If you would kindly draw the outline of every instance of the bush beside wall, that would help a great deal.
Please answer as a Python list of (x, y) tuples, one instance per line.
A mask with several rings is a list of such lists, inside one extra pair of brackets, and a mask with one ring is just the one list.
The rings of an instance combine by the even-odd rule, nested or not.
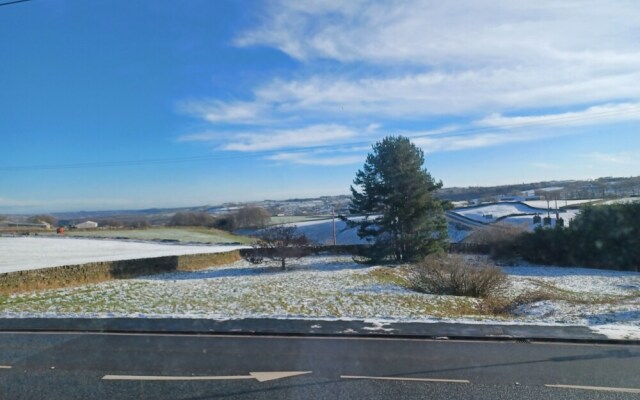
[(539, 229), (532, 233), (524, 234), (521, 240), (520, 251), (523, 258), (529, 261), (546, 264), (572, 265), (619, 270), (640, 271), (640, 203), (605, 205), (585, 207), (572, 222), (569, 228), (557, 227), (553, 229)]

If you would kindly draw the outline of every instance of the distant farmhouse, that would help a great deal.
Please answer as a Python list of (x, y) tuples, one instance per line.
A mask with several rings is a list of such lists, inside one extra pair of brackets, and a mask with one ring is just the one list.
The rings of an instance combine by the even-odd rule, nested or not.
[(93, 221), (84, 221), (86, 222), (79, 223), (74, 225), (75, 228), (78, 229), (94, 229), (98, 227), (98, 223)]

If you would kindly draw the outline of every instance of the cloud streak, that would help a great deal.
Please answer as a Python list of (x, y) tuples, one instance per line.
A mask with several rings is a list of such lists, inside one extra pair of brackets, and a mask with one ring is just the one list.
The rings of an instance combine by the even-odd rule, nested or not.
[[(330, 59), (343, 64), (342, 74), (314, 73), (305, 78), (276, 79), (255, 89), (253, 102), (262, 105), (276, 105), (282, 110), (302, 110), (328, 114), (339, 111), (353, 115), (379, 115), (397, 118), (413, 118), (444, 114), (487, 113), (505, 110), (556, 106), (561, 107), (589, 103), (614, 102), (640, 98), (635, 86), (640, 78), (640, 51), (636, 42), (636, 22), (640, 17), (640, 8), (629, 2), (604, 3), (575, 1), (531, 1), (515, 0), (510, 2), (492, 1), (479, 3), (474, 1), (444, 2), (418, 1), (355, 1), (344, 7), (322, 1), (312, 2), (308, 9), (292, 2), (275, 2), (266, 12), (263, 25), (240, 36), (235, 43), (241, 46), (264, 45), (277, 48), (289, 55), (308, 64), (316, 60)], [(356, 67), (353, 71), (348, 68), (358, 63), (376, 65), (378, 73), (362, 73)]]
[(338, 156), (322, 156), (312, 152), (296, 153), (288, 153), (280, 153), (267, 157), (269, 160), (303, 165), (326, 166), (337, 166), (359, 164), (363, 163), (364, 158), (364, 154), (358, 154)]
[(308, 147), (336, 144), (350, 140), (356, 140), (364, 138), (356, 130), (343, 125), (331, 124), (321, 124), (298, 128), (259, 131), (221, 132), (214, 131), (195, 134), (183, 135), (177, 139), (182, 142), (210, 142), (219, 144), (221, 150), (248, 152), (267, 151), (276, 149)]
[(590, 107), (586, 109), (577, 111), (563, 113), (528, 116), (522, 116), (506, 117), (499, 114), (494, 114), (479, 121), (475, 124), (482, 126), (509, 128), (540, 126), (579, 126), (640, 120), (640, 103), (622, 103), (620, 104), (608, 104)]
[[(450, 125), (428, 130), (402, 130), (392, 133), (407, 136), (427, 153), (432, 153), (470, 150), (519, 143), (551, 139), (568, 135), (579, 135), (581, 131), (573, 129), (558, 129), (558, 127), (570, 128), (578, 126), (615, 123), (630, 120), (640, 120), (640, 103), (623, 103), (590, 107), (573, 112), (527, 116), (506, 116), (495, 114), (464, 124)], [(382, 131), (376, 123), (358, 128), (337, 124), (320, 124), (294, 129), (270, 129), (262, 131), (222, 132), (214, 131), (181, 136), (179, 140), (185, 142), (209, 142), (216, 145), (219, 150), (242, 152), (277, 152), (270, 155), (265, 154), (265, 158), (274, 161), (305, 165), (331, 166), (361, 163), (371, 143), (390, 133)], [(589, 156), (594, 161), (617, 164), (630, 163), (632, 157), (594, 153)], [(534, 167), (541, 169), (553, 169), (550, 164), (540, 163)], [(312, 151), (292, 152), (286, 149), (316, 149)], [(332, 146), (331, 150), (319, 149)], [(328, 150), (334, 154), (327, 154)]]
[(590, 159), (596, 162), (605, 164), (624, 165), (640, 165), (637, 154), (623, 153), (611, 153), (595, 152), (585, 155)]
[(471, 66), (504, 65), (515, 66), (547, 63), (550, 59), (556, 62), (589, 63), (597, 67), (618, 66), (638, 63), (639, 54), (632, 33), (636, 32), (640, 9), (631, 1), (605, 2), (566, 0), (561, 3), (551, 0), (528, 1), (524, 0), (476, 2), (472, 0), (451, 2), (413, 1), (355, 1), (346, 4), (327, 1), (313, 1), (302, 3), (287, 1), (273, 1), (263, 17), (263, 24), (239, 36), (235, 43), (240, 46), (264, 45), (277, 48), (294, 58), (304, 61), (327, 58), (346, 63), (363, 61), (380, 64), (391, 63), (407, 63), (432, 66)]
[[(343, 3), (321, 0), (311, 0), (306, 2), (270, 1), (261, 12), (261, 23), (238, 35), (232, 43), (239, 47), (264, 46), (276, 49), (299, 61), (294, 72), (276, 75), (253, 87), (246, 98), (227, 101), (217, 99), (191, 100), (180, 104), (181, 111), (207, 121), (214, 129), (201, 133), (182, 136), (179, 141), (215, 143), (220, 150), (242, 152), (283, 151), (269, 158), (276, 161), (315, 165), (347, 164), (356, 158), (344, 155), (320, 159), (314, 154), (289, 153), (287, 149), (370, 142), (389, 134), (402, 134), (410, 137), (428, 152), (457, 151), (553, 138), (576, 133), (575, 128), (640, 120), (640, 49), (637, 45), (637, 22), (640, 18), (640, 7), (630, 0), (612, 3), (542, 0), (534, 2), (522, 0), (477, 2), (472, 0), (450, 2), (355, 0)], [(214, 128), (238, 125), (250, 125), (228, 131)], [(439, 120), (448, 118), (455, 121), (447, 125)]]

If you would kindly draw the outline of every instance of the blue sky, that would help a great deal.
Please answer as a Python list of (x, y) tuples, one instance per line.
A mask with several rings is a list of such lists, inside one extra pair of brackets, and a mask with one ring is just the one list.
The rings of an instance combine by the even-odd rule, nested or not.
[(489, 185), (559, 179), (577, 179), (640, 175), (640, 41), (640, 6), (635, 0), (610, 2), (586, 1), (399, 1), (134, 1), (33, 0), (0, 8), (0, 213), (164, 207), (345, 193), (373, 143), (386, 135), (407, 135), (426, 152), (426, 167), (447, 186)]

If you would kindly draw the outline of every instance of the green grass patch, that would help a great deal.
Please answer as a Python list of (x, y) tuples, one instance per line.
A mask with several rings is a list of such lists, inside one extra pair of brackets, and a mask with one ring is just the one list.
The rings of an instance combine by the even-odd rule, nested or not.
[(393, 285), (405, 288), (410, 288), (410, 282), (408, 276), (409, 270), (405, 267), (376, 267), (363, 274), (351, 276), (352, 279), (362, 282), (363, 284), (386, 285)]
[(396, 285), (402, 287), (408, 288), (410, 284), (407, 274), (409, 272), (404, 268), (400, 267), (394, 268), (381, 267), (372, 270), (368, 272), (367, 277), (372, 279), (376, 282), (382, 284), (389, 284)]

